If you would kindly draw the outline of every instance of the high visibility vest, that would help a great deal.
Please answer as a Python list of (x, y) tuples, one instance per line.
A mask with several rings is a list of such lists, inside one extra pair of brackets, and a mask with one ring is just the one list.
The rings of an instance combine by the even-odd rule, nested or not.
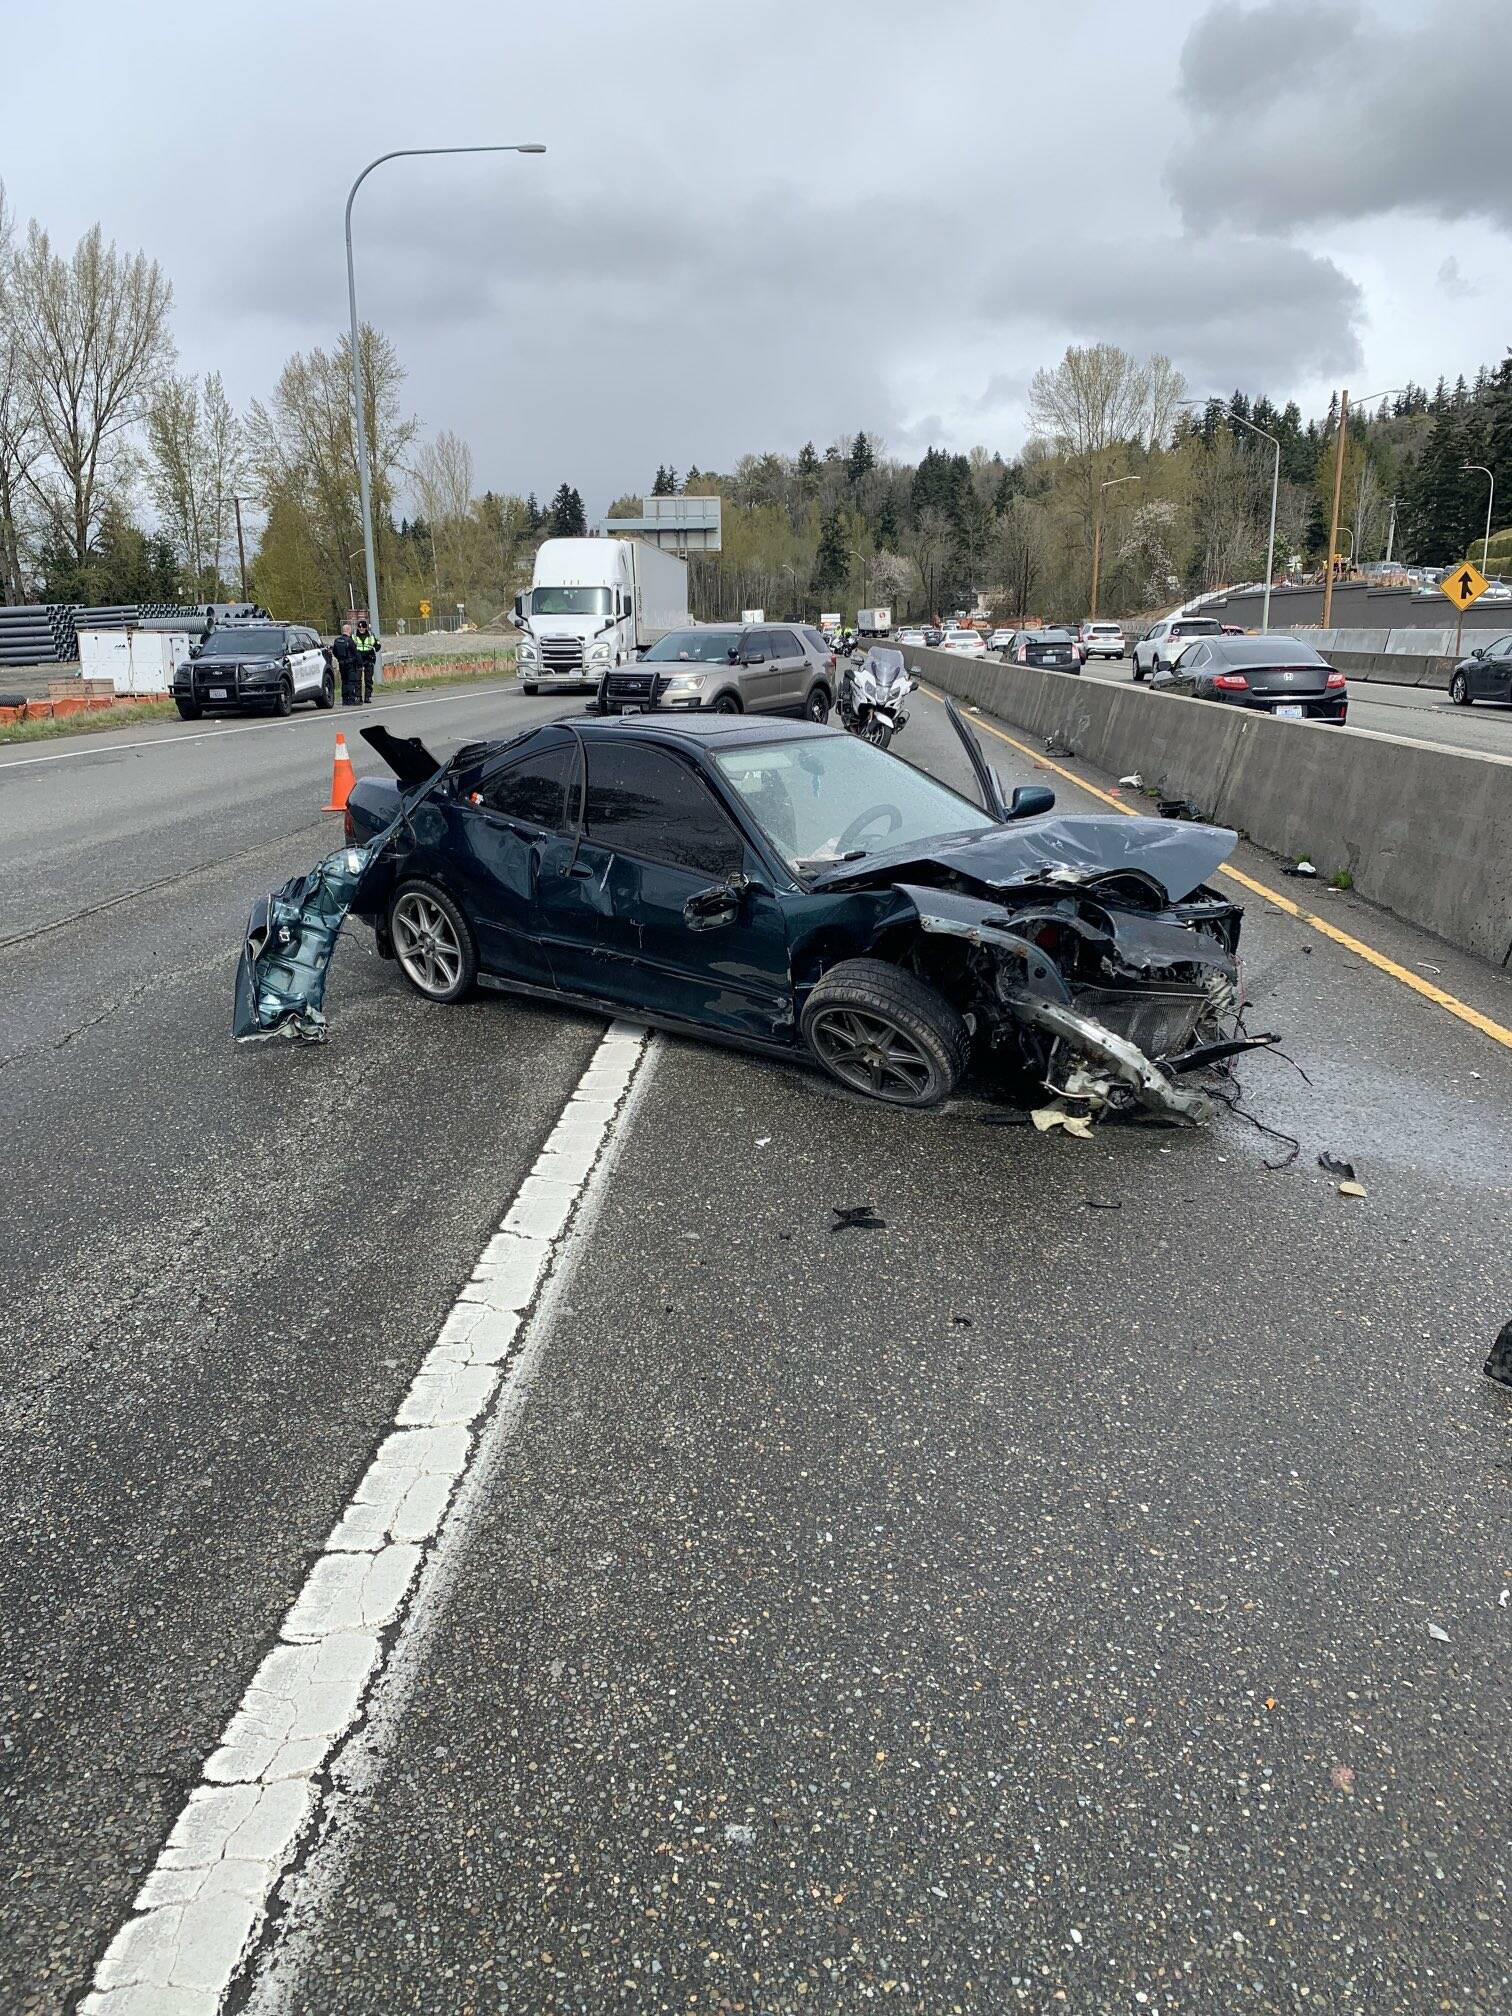
[(370, 632), (365, 635), (361, 633), (354, 633), (353, 641), (360, 654), (371, 656), (376, 653), (378, 646), (376, 637)]

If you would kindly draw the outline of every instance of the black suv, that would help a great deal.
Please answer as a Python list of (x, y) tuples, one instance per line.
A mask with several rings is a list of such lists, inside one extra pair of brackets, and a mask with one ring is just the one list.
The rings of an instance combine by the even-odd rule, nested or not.
[(332, 656), (311, 628), (263, 622), (217, 626), (174, 671), (173, 694), (181, 718), (192, 721), (208, 711), (269, 712), (286, 717), (297, 702), (309, 702), (325, 710), (335, 705), (335, 676)]

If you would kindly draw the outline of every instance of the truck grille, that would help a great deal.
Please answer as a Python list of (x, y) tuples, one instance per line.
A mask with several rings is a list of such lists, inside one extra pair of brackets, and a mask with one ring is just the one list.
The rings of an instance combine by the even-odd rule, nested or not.
[(542, 671), (549, 674), (581, 674), (583, 667), (583, 645), (580, 639), (568, 637), (543, 639), (540, 647)]

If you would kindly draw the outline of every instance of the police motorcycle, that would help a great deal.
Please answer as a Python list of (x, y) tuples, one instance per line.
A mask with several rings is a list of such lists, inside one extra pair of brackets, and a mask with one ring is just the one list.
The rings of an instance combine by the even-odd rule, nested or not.
[(908, 673), (902, 652), (894, 647), (871, 645), (859, 664), (847, 664), (841, 674), (836, 710), (844, 728), (884, 751), (907, 720), (906, 699), (918, 687), (919, 681)]

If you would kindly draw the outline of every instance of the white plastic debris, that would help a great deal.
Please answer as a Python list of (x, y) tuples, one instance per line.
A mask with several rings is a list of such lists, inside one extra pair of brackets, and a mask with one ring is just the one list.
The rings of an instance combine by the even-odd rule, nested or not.
[(1092, 1139), (1092, 1122), (1087, 1115), (1068, 1112), (1059, 1106), (1051, 1105), (1031, 1111), (1031, 1120), (1036, 1130), (1044, 1134), (1059, 1128), (1079, 1139)]
[(1354, 1180), (1340, 1181), (1336, 1188), (1341, 1196), (1363, 1199), (1368, 1195), (1364, 1185)]
[(1143, 789), (1143, 780), (1141, 773), (1134, 772), (1117, 779), (1120, 786), (1136, 789)]
[(1291, 872), (1295, 875), (1305, 877), (1315, 877), (1317, 873), (1315, 865), (1308, 859), (1304, 857), (1297, 862)]
[(1437, 1643), (1450, 1643), (1449, 1634), (1436, 1624), (1429, 1622), (1426, 1627), (1428, 1636)]

